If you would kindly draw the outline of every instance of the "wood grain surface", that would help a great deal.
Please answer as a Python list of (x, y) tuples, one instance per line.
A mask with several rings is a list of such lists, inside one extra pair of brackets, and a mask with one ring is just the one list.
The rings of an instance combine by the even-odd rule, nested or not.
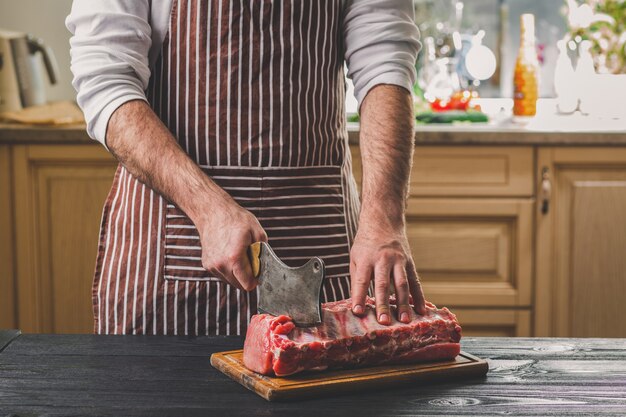
[(269, 403), (211, 367), (209, 357), (211, 353), (241, 348), (243, 339), (236, 337), (204, 337), (200, 338), (166, 337), (69, 335), (21, 335), (0, 352), (0, 415), (93, 416), (308, 416), (456, 416), (575, 416), (583, 415), (626, 416), (626, 339), (467, 338), (462, 341), (463, 350), (489, 360), (490, 370), (484, 380), (397, 387), (387, 390), (361, 392), (316, 400), (282, 403)]
[(211, 357), (211, 364), (230, 378), (269, 401), (293, 401), (306, 398), (321, 398), (340, 393), (389, 388), (390, 386), (423, 383), (434, 381), (458, 381), (464, 379), (482, 377), (487, 373), (488, 367), (487, 362), (472, 355), (463, 352), (452, 360), (424, 363), (370, 367), (357, 369), (331, 370), (323, 372), (307, 372), (289, 377), (271, 377), (258, 374), (246, 368), (243, 362), (243, 349), (214, 353)]

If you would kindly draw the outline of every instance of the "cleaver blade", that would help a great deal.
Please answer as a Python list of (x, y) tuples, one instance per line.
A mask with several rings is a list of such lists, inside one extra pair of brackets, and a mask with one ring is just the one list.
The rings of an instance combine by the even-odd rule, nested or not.
[(270, 246), (264, 242), (256, 242), (249, 247), (248, 252), (254, 276), (258, 279), (258, 311), (276, 316), (283, 315), (289, 316), (298, 327), (306, 327), (321, 324), (322, 320), (321, 313), (321, 303), (320, 299), (325, 272), (325, 266), (323, 260), (318, 257), (313, 257), (303, 265), (299, 267), (290, 267), (284, 264), (276, 255)]

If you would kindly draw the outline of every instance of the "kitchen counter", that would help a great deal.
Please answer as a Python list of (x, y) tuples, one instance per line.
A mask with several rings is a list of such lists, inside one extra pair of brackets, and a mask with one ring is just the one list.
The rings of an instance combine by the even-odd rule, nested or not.
[(87, 415), (119, 416), (214, 415), (243, 416), (306, 416), (357, 415), (362, 417), (388, 415), (470, 415), (474, 416), (503, 415), (547, 416), (554, 415), (626, 415), (626, 339), (470, 338), (463, 339), (463, 349), (490, 361), (490, 370), (486, 378), (461, 382), (406, 386), (373, 393), (362, 393), (290, 403), (269, 403), (210, 367), (209, 357), (212, 352), (241, 348), (243, 339), (236, 337), (161, 337), (70, 335), (21, 335), (16, 331), (0, 331), (0, 414), (64, 416)]
[[(496, 124), (485, 124), (481, 123), (469, 124), (439, 125), (416, 125), (416, 145), (541, 145), (614, 146), (626, 146), (626, 122), (610, 120), (591, 122), (583, 117), (565, 116), (546, 120), (536, 120), (524, 126), (507, 121)], [(0, 123), (0, 144), (6, 143), (15, 144), (25, 143), (30, 144), (97, 144), (88, 137), (83, 124), (56, 127), (42, 126), (29, 126)], [(359, 123), (348, 123), (349, 142), (356, 145), (359, 140)]]
[[(621, 146), (626, 145), (626, 120), (600, 119), (592, 119), (585, 116), (573, 115), (571, 116), (556, 116), (534, 119), (525, 124), (516, 123), (510, 119), (506, 119), (499, 122), (481, 123), (427, 124), (417, 124), (415, 128), (416, 132), (415, 139), (416, 145), (504, 145), (508, 146), (529, 145), (562, 146)], [(349, 140), (351, 144), (358, 144), (359, 128), (359, 123), (348, 123)]]
[(42, 126), (0, 123), (0, 144), (61, 144), (90, 143), (95, 143), (89, 137), (86, 132), (86, 125), (80, 124), (57, 126)]

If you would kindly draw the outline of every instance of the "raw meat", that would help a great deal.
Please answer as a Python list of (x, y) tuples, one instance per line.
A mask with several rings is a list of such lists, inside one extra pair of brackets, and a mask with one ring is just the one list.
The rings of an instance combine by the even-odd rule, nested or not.
[(461, 328), (454, 314), (446, 308), (439, 309), (431, 303), (427, 303), (427, 314), (421, 316), (411, 311), (411, 322), (406, 324), (395, 320), (396, 303), (391, 299), (392, 323), (389, 327), (376, 322), (374, 299), (368, 297), (366, 304), (366, 314), (359, 318), (351, 312), (351, 299), (323, 304), (323, 324), (314, 327), (304, 328), (296, 327), (289, 317), (260, 314), (253, 316), (247, 331), (244, 348), (244, 364), (249, 369), (265, 375), (285, 376), (308, 370), (324, 370), (329, 368), (360, 367), (382, 364), (391, 364), (451, 359), (460, 353)]

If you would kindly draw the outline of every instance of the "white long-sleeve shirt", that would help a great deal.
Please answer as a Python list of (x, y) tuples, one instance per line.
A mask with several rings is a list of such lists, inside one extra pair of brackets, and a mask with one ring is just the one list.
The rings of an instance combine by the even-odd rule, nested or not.
[[(77, 92), (77, 102), (85, 114), (88, 134), (105, 145), (106, 130), (110, 116), (119, 106), (128, 101), (137, 99), (146, 100), (145, 90), (150, 79), (150, 66), (157, 58), (168, 29), (172, 0), (74, 0), (71, 12), (66, 21), (66, 26), (73, 35), (70, 41), (71, 49), (71, 69), (74, 75), (73, 85)], [(339, 0), (344, 2), (344, 22), (345, 57), (348, 69), (348, 77), (353, 80), (356, 98), (359, 105), (372, 87), (379, 84), (391, 84), (401, 86), (410, 91), (415, 81), (415, 62), (419, 48), (419, 33), (413, 19), (413, 0)]]

